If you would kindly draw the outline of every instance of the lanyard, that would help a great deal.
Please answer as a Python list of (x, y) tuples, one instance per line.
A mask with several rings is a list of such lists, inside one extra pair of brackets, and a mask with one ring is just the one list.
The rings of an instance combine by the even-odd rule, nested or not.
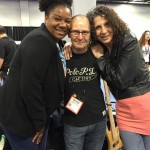
[(65, 77), (66, 75), (66, 60), (63, 52), (59, 46), (58, 42), (57, 44), (57, 47), (60, 58), (63, 66)]
[(83, 93), (84, 94), (80, 95), (76, 92), (74, 84), (72, 84), (72, 92), (73, 96), (84, 102), (85, 100), (85, 96), (86, 92), (85, 87), (85, 83), (84, 81), (83, 89)]

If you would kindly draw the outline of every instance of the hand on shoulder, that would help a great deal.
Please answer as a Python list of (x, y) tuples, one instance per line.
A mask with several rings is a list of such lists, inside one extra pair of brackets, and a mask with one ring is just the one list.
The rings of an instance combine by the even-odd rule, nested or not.
[(72, 57), (72, 49), (71, 51), (72, 43), (71, 42), (67, 42), (64, 46), (63, 51), (64, 51), (65, 59), (68, 60)]

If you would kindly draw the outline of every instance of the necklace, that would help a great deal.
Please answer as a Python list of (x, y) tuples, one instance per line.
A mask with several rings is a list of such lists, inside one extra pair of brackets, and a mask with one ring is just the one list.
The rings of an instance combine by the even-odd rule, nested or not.
[(145, 54), (147, 55), (149, 52), (149, 48), (150, 46), (148, 45), (143, 46), (145, 47)]

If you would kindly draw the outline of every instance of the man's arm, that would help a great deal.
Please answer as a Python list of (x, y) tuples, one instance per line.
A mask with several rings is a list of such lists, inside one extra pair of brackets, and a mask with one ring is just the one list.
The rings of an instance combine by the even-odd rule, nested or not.
[[(4, 59), (0, 58), (0, 71), (2, 66), (2, 65), (4, 61)], [(2, 79), (1, 70), (0, 72), (0, 81)]]
[(2, 66), (3, 65), (4, 59), (0, 58), (0, 70)]

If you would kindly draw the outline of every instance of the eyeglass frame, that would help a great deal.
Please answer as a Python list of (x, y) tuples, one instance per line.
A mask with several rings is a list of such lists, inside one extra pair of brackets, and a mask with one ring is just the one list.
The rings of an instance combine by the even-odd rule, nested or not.
[(91, 31), (84, 30), (82, 31), (74, 30), (70, 30), (70, 34), (74, 37), (78, 37), (80, 34), (81, 33), (83, 37), (90, 35)]

